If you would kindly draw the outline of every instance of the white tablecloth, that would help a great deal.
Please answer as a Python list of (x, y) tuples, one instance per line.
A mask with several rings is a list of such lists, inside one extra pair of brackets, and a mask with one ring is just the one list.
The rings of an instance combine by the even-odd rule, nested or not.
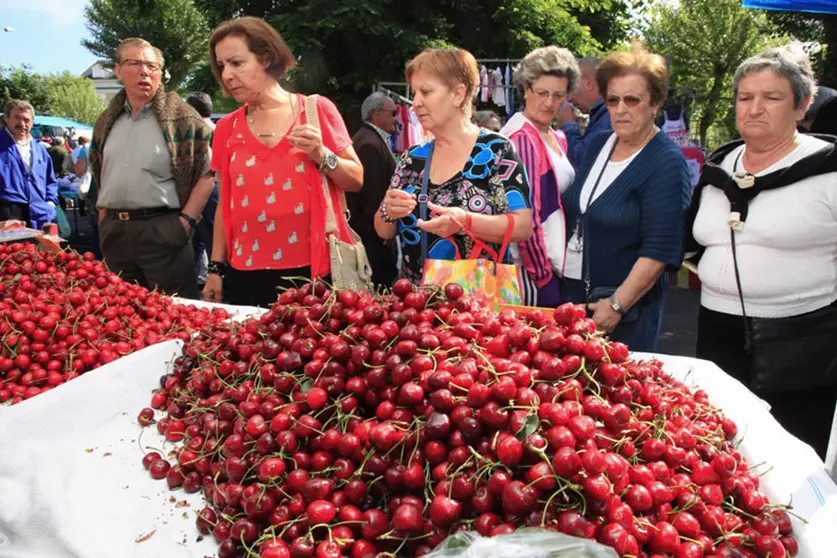
[[(179, 354), (181, 343), (173, 341), (147, 348), (87, 374), (52, 391), (15, 406), (0, 409), (0, 557), (65, 558), (199, 558), (215, 554), (216, 546), (211, 536), (199, 542), (193, 516), (203, 505), (201, 493), (187, 495), (181, 490), (169, 492), (164, 481), (152, 480), (140, 463), (143, 450), (168, 447), (153, 428), (141, 429), (136, 421), (137, 412), (147, 404), (169, 362)], [(792, 497), (796, 510), (810, 520), (807, 526), (796, 523), (801, 558), (833, 557), (837, 528), (837, 489), (812, 450), (785, 432), (771, 417), (761, 401), (711, 363), (688, 358), (663, 356), (667, 371), (706, 390), (715, 404), (724, 409), (739, 425), (744, 436), (743, 451), (753, 463), (768, 462), (774, 466), (763, 478), (765, 490), (774, 501), (786, 502)]]

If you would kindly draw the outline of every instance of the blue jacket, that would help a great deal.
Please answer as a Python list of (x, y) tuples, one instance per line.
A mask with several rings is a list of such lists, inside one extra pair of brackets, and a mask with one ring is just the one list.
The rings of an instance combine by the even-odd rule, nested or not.
[[(687, 163), (681, 149), (661, 130), (645, 147), (609, 187), (594, 200), (587, 210), (584, 233), (585, 257), (589, 259), (591, 287), (617, 287), (627, 278), (638, 258), (644, 257), (665, 263), (671, 269), (677, 269), (682, 264), (685, 224), (692, 191)], [(591, 145), (573, 185), (564, 193), (563, 198), (568, 231), (574, 231), (580, 214), (580, 199), (581, 191), (590, 171), (610, 135), (600, 135)], [(661, 282), (645, 296), (652, 299), (663, 296)]]
[(613, 131), (609, 112), (605, 106), (604, 101), (600, 99), (591, 109), (586, 133), (582, 134), (580, 126), (577, 122), (569, 122), (563, 125), (561, 129), (567, 137), (568, 143), (568, 158), (575, 169), (578, 171), (593, 142), (602, 135), (608, 136)]
[(40, 228), (46, 223), (55, 222), (56, 216), (56, 206), (47, 203), (58, 204), (58, 184), (54, 173), (52, 161), (45, 147), (36, 140), (32, 140), (32, 169), (27, 168), (12, 136), (5, 130), (0, 130), (0, 200), (11, 203), (28, 204), (30, 208), (31, 227)]

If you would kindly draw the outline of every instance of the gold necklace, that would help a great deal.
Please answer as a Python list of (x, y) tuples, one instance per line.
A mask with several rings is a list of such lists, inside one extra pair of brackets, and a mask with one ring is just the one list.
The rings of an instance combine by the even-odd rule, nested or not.
[[(277, 134), (276, 132), (264, 133), (256, 133), (257, 137), (262, 138), (273, 138), (278, 136), (280, 139), (287, 135), (297, 118), (297, 108), (294, 103), (290, 93), (286, 92), (288, 96), (288, 100), (292, 110), (292, 119), (288, 130), (282, 134)], [(255, 124), (255, 114), (257, 111), (257, 107), (253, 105), (247, 119), (250, 124)]]

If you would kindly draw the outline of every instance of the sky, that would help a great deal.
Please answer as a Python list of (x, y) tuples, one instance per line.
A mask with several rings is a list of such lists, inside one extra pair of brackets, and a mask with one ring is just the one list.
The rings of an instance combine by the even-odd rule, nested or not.
[(79, 75), (97, 59), (81, 45), (81, 40), (89, 36), (86, 29), (83, 11), (88, 0), (0, 0), (0, 29), (10, 26), (15, 29), (13, 33), (0, 30), (0, 66), (7, 66), (29, 64), (35, 72), (46, 74), (62, 72), (66, 70)]

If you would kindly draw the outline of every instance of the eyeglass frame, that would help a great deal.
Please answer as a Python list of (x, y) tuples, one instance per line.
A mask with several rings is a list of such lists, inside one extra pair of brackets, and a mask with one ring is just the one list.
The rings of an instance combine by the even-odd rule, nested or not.
[(567, 91), (561, 94), (553, 93), (547, 90), (540, 89), (536, 91), (532, 85), (527, 85), (529, 91), (542, 103), (546, 101), (550, 98), (559, 104), (567, 100), (569, 96), (569, 92)]
[(604, 100), (606, 106), (612, 108), (618, 107), (620, 103), (624, 102), (625, 106), (629, 108), (633, 108), (641, 104), (645, 100), (645, 96), (627, 95), (620, 96), (616, 95), (607, 95)]
[(163, 65), (158, 62), (150, 61), (129, 58), (124, 60), (119, 63), (122, 66), (126, 66), (132, 68), (138, 68), (141, 66), (147, 68), (149, 72), (155, 73), (163, 71)]

